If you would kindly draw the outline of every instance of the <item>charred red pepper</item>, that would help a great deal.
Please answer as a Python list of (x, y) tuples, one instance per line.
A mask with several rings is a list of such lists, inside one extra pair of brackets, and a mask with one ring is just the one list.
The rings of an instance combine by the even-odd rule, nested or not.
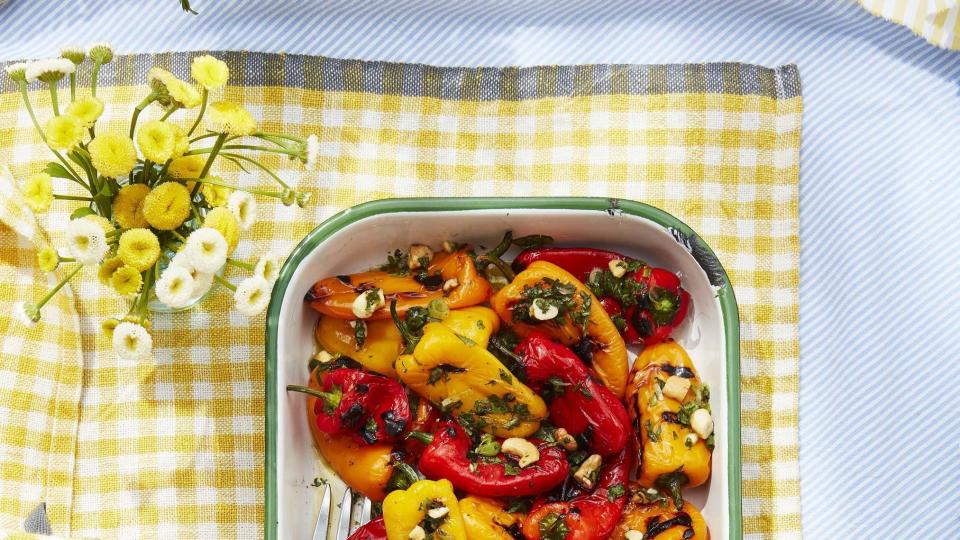
[(574, 352), (539, 332), (532, 332), (520, 343), (516, 350), (526, 375), (528, 384), (548, 399), (551, 422), (575, 436), (581, 436), (586, 440), (591, 451), (604, 455), (616, 454), (624, 448), (628, 440), (629, 420), (625, 406), (608, 388), (598, 381)]
[(407, 395), (400, 383), (384, 376), (352, 368), (342, 367), (320, 373), (320, 389), (294, 385), (288, 385), (287, 390), (305, 393), (318, 398), (315, 405), (316, 425), (319, 430), (327, 434), (350, 433), (357, 442), (368, 444), (396, 441), (407, 428), (412, 418)]
[[(412, 421), (409, 427), (409, 431), (431, 433), (435, 430), (437, 424), (440, 420), (441, 416), (439, 411), (430, 401), (420, 398), (417, 394), (410, 395), (410, 405), (413, 416)], [(421, 455), (426, 446), (421, 440), (411, 437), (406, 437), (402, 442), (404, 453), (410, 463), (415, 463), (417, 456)]]
[[(642, 343), (647, 346), (662, 342), (670, 336), (674, 328), (681, 324), (689, 310), (690, 296), (682, 287), (679, 277), (666, 269), (654, 267), (612, 251), (588, 248), (533, 248), (521, 252), (513, 262), (513, 268), (519, 271), (535, 261), (547, 261), (567, 270), (584, 282), (599, 299), (618, 327), (627, 343)], [(624, 274), (617, 278), (610, 269), (610, 264), (615, 261), (622, 261)]]
[(347, 540), (387, 540), (387, 536), (384, 519), (380, 517), (363, 525), (347, 538)]
[(602, 471), (596, 486), (592, 491), (575, 494), (567, 500), (557, 501), (541, 500), (536, 502), (522, 524), (522, 533), (527, 540), (602, 540), (608, 538), (621, 518), (627, 497), (626, 489), (629, 480), (631, 465), (629, 453), (625, 451), (615, 457)]
[(439, 424), (436, 432), (432, 435), (420, 433), (413, 435), (430, 442), (419, 459), (419, 469), (427, 478), (434, 479), (446, 478), (456, 488), (471, 494), (495, 497), (508, 496), (515, 497), (535, 495), (560, 485), (568, 476), (569, 466), (565, 452), (560, 448), (543, 441), (530, 440), (538, 447), (540, 455), (539, 460), (523, 468), (518, 467), (513, 457), (501, 453), (499, 442), (491, 436), (485, 435), (477, 446), (458, 423), (447, 421)]

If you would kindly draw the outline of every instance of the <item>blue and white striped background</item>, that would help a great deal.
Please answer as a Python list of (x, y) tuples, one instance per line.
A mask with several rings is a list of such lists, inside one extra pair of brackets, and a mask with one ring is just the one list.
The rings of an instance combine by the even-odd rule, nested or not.
[(391, 3), (374, 7), (351, 1), (319, 4), (297, 0), (195, 0), (199, 18), (180, 13), (176, 0), (47, 1), (11, 0), (0, 9), (0, 61), (49, 53), (51, 43), (110, 40), (123, 52), (201, 49), (240, 49), (458, 65), (512, 65), (623, 62), (647, 63), (734, 60), (770, 65), (799, 64), (805, 97), (801, 177), (801, 457), (803, 524), (806, 538), (960, 538), (960, 443), (955, 416), (960, 407), (960, 348), (954, 329), (960, 315), (960, 258), (956, 226), (960, 196), (960, 53), (936, 49), (903, 28), (873, 17), (853, 3), (837, 1), (654, 1), (533, 3), (473, 1), (460, 7), (434, 2)]

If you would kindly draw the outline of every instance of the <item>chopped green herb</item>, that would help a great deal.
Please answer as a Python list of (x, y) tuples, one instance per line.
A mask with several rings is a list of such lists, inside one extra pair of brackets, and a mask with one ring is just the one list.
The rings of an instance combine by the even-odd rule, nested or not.
[(520, 474), (521, 470), (519, 466), (510, 461), (506, 461), (503, 463), (505, 475), (510, 476), (515, 476)]
[(508, 499), (505, 511), (508, 513), (528, 513), (532, 506), (532, 500), (525, 498)]
[(501, 449), (500, 445), (491, 434), (484, 434), (481, 439), (478, 445), (474, 450), (476, 454), (489, 457), (495, 457), (500, 453)]
[(586, 335), (589, 322), (589, 317), (591, 312), (592, 298), (590, 294), (585, 291), (580, 291), (581, 302), (575, 310), (571, 312), (570, 317), (576, 326), (580, 327), (582, 335)]
[(661, 437), (662, 430), (662, 426), (658, 426), (655, 431), (651, 422), (649, 419), (645, 421), (645, 426), (648, 438), (652, 442), (659, 442)]
[(500, 368), (499, 372), (499, 376), (501, 380), (508, 384), (512, 384), (513, 382), (513, 377), (505, 370)]
[(356, 349), (359, 350), (363, 347), (367, 336), (367, 326), (364, 320), (357, 320), (353, 322), (354, 335), (356, 344), (355, 345)]
[(537, 323), (542, 322), (530, 316), (530, 308), (535, 303), (543, 310), (553, 307), (558, 308), (558, 316), (548, 322), (556, 324), (565, 316), (579, 307), (575, 299), (577, 289), (573, 284), (561, 282), (551, 278), (545, 278), (533, 286), (525, 286), (521, 294), (521, 298), (512, 308), (512, 314), (513, 320), (529, 323)]
[(476, 321), (476, 327), (480, 330), (484, 330), (486, 327), (483, 321), (479, 319), (477, 320)]
[(565, 393), (566, 389), (571, 384), (564, 381), (557, 375), (551, 375), (544, 383), (541, 393), (545, 399), (552, 399), (556, 397), (561, 396)]
[(542, 540), (565, 540), (569, 534), (570, 530), (565, 521), (565, 517), (553, 512), (545, 515), (538, 525), (540, 536)]
[(432, 385), (441, 380), (442, 378), (445, 382), (448, 377), (447, 373), (441, 368), (437, 367), (430, 370), (427, 382), (428, 385)]
[(468, 337), (460, 334), (459, 333), (455, 333), (456, 336), (465, 344), (472, 347), (478, 345), (477, 343)]
[(394, 275), (403, 276), (409, 275), (409, 254), (398, 249), (391, 254), (388, 254), (386, 263), (385, 263), (377, 268), (380, 270), (388, 272)]
[(622, 497), (625, 493), (625, 487), (621, 484), (617, 484), (610, 487), (607, 494), (609, 502), (614, 502), (618, 498)]
[[(598, 297), (611, 297), (618, 301), (623, 308), (627, 308), (636, 305), (639, 297), (646, 295), (646, 286), (634, 279), (628, 274), (622, 278), (615, 277), (609, 269), (597, 269), (592, 272), (586, 284), (591, 291)], [(634, 271), (644, 265), (639, 261), (627, 260), (628, 272)]]
[(589, 399), (592, 399), (593, 397), (590, 391), (586, 386), (585, 381), (581, 381), (574, 386), (577, 392)]
[(625, 331), (627, 327), (627, 323), (626, 320), (622, 314), (615, 314), (610, 317), (612, 321), (620, 333)]

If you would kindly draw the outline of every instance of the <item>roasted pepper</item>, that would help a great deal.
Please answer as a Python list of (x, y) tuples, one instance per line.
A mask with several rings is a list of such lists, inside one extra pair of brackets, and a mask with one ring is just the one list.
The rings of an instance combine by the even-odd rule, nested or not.
[(681, 286), (679, 276), (665, 269), (655, 267), (612, 251), (589, 248), (531, 248), (520, 253), (513, 262), (514, 269), (521, 270), (536, 261), (547, 261), (567, 270), (586, 284), (601, 301), (607, 311), (617, 323), (625, 340), (629, 343), (642, 343), (647, 346), (662, 342), (670, 336), (674, 328), (681, 324), (689, 310), (690, 296)]
[(549, 339), (545, 334), (533, 331), (521, 342), (516, 351), (524, 368), (527, 383), (543, 395), (548, 395), (550, 418), (555, 425), (565, 429), (569, 434), (586, 438), (590, 451), (605, 455), (617, 454), (623, 449), (628, 441), (629, 421), (626, 410), (617, 396), (609, 389), (598, 382), (578, 357), (569, 349)]
[(492, 290), (488, 281), (478, 273), (475, 265), (468, 251), (461, 250), (451, 253), (437, 253), (426, 268), (412, 271), (401, 265), (390, 270), (374, 270), (348, 275), (329, 277), (316, 282), (304, 299), (314, 309), (327, 316), (348, 320), (358, 319), (353, 310), (353, 303), (362, 292), (373, 289), (382, 290), (387, 303), (372, 313), (369, 320), (390, 319), (390, 312), (386, 307), (393, 299), (397, 299), (397, 310), (402, 313), (415, 306), (426, 307), (433, 299), (441, 299), (452, 309), (477, 305), (486, 301)]
[(381, 517), (370, 521), (363, 525), (347, 538), (347, 540), (387, 540), (386, 529), (384, 519)]
[(616, 327), (595, 296), (569, 272), (549, 262), (536, 261), (491, 298), (491, 306), (503, 320), (513, 325), (514, 331), (522, 337), (537, 329), (575, 350), (581, 358), (589, 360), (599, 379), (619, 398), (623, 395), (628, 370), (626, 346)]
[(633, 530), (641, 534), (643, 539), (658, 540), (709, 540), (709, 531), (699, 510), (689, 502), (684, 501), (682, 510), (678, 510), (672, 502), (668, 504), (656, 502), (630, 501), (625, 508), (622, 518), (610, 536), (611, 540), (629, 540), (626, 534)]
[(710, 477), (713, 442), (713, 422), (710, 415), (709, 390), (701, 381), (690, 358), (682, 347), (672, 340), (646, 349), (638, 356), (628, 386), (626, 400), (628, 412), (634, 429), (634, 445), (639, 459), (636, 477), (641, 486), (660, 488), (670, 494), (677, 508), (684, 508), (680, 488), (684, 486), (694, 487), (702, 484)]
[(355, 360), (368, 369), (395, 379), (396, 374), (393, 363), (403, 351), (404, 347), (403, 338), (391, 320), (366, 321), (366, 335), (361, 347), (357, 347), (356, 332), (350, 321), (329, 317), (321, 317), (316, 327), (315, 338), (319, 346), (327, 352), (346, 356)]
[(434, 435), (419, 434), (428, 445), (421, 455), (418, 464), (421, 473), (428, 478), (450, 480), (456, 489), (472, 494), (492, 497), (507, 496), (517, 497), (534, 495), (556, 487), (566, 479), (569, 469), (565, 452), (560, 448), (544, 441), (535, 440), (530, 442), (539, 450), (539, 460), (520, 468), (517, 458), (502, 452), (501, 444), (488, 434), (481, 438), (479, 445), (475, 445), (462, 426), (455, 422), (445, 422), (438, 425)]
[[(330, 435), (321, 431), (317, 428), (316, 413), (317, 398), (307, 395), (306, 406), (309, 426), (318, 450), (331, 469), (352, 489), (375, 501), (381, 501), (385, 497), (387, 490), (393, 487), (404, 487), (416, 480), (416, 472), (401, 462), (392, 445), (380, 443), (369, 445), (359, 443), (349, 434)], [(315, 370), (311, 376), (310, 387), (320, 389)]]
[(469, 540), (514, 540), (514, 536), (508, 531), (517, 530), (520, 521), (517, 517), (505, 510), (502, 503), (498, 500), (482, 497), (468, 496), (458, 501)]
[[(432, 433), (435, 429), (441, 417), (440, 413), (433, 404), (417, 395), (414, 394), (410, 396), (410, 404), (413, 416), (409, 429), (412, 432), (417, 432)], [(402, 445), (405, 452), (405, 456), (409, 462), (415, 463), (417, 457), (421, 455), (426, 445), (421, 441), (415, 438), (408, 436), (404, 437)]]
[(412, 355), (403, 355), (397, 361), (396, 368), (399, 378), (416, 393), (432, 402), (443, 411), (454, 414), (461, 422), (501, 437), (527, 437), (538, 429), (540, 421), (547, 417), (546, 404), (537, 394), (511, 374), (496, 357), (470, 338), (456, 334), (450, 328), (438, 323), (429, 323), (424, 328), (423, 335)]
[(614, 458), (603, 470), (593, 490), (575, 495), (568, 500), (553, 502), (545, 500), (537, 502), (523, 522), (522, 532), (527, 540), (606, 540), (619, 521), (626, 502), (626, 489), (629, 479), (631, 466), (629, 453), (624, 451)]
[(402, 386), (396, 381), (384, 376), (346, 367), (324, 370), (320, 375), (320, 389), (294, 385), (287, 386), (287, 390), (305, 393), (316, 398), (314, 415), (317, 428), (321, 431), (330, 434), (351, 433), (356, 441), (365, 444), (396, 441), (409, 425), (411, 418), (408, 398)]
[(451, 484), (448, 480), (420, 480), (405, 490), (395, 491), (386, 496), (383, 505), (383, 515), (388, 540), (408, 540), (414, 537), (455, 540), (467, 540), (463, 518)]

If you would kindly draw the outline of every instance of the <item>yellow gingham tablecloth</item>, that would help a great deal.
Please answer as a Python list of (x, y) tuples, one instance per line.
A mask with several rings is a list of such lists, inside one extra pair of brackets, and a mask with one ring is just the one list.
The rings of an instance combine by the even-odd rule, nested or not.
[(913, 32), (935, 45), (946, 48), (955, 49), (960, 49), (960, 0), (859, 0), (860, 4), (869, 11), (874, 14), (910, 28)]
[[(663, 208), (690, 224), (714, 249), (731, 276), (741, 309), (744, 534), (747, 539), (798, 538), (800, 530), (797, 423), (798, 369), (798, 175), (802, 100), (796, 67), (766, 68), (742, 64), (569, 66), (461, 69), (252, 53), (215, 53), (232, 67), (225, 97), (245, 103), (266, 130), (318, 134), (321, 141), (321, 173), (309, 173), (276, 159), (284, 180), (312, 189), (316, 205), (303, 209), (260, 201), (259, 222), (241, 242), (236, 256), (249, 260), (267, 250), (286, 254), (315, 225), (342, 208), (373, 199), (398, 196), (593, 195), (635, 199)], [(59, 204), (38, 223), (18, 205), (13, 186), (48, 160), (8, 80), (0, 85), (0, 163), (9, 165), (14, 179), (0, 181), (0, 278), (0, 400), (0, 531), (49, 530), (58, 536), (118, 538), (251, 538), (263, 535), (264, 320), (232, 312), (230, 292), (219, 287), (198, 310), (154, 317), (153, 359), (138, 363), (119, 361), (99, 329), (101, 319), (126, 312), (124, 304), (88, 271), (43, 311), (43, 321), (31, 330), (11, 319), (11, 302), (39, 297), (57, 277), (37, 270), (34, 252), (48, 230), (55, 246), (72, 205)], [(125, 129), (130, 109), (145, 93), (146, 69), (159, 64), (186, 78), (192, 53), (120, 56), (101, 73), (101, 91), (111, 128)], [(224, 165), (217, 173), (250, 186), (271, 187), (271, 179)], [(46, 118), (48, 97), (36, 90), (31, 95)]]

